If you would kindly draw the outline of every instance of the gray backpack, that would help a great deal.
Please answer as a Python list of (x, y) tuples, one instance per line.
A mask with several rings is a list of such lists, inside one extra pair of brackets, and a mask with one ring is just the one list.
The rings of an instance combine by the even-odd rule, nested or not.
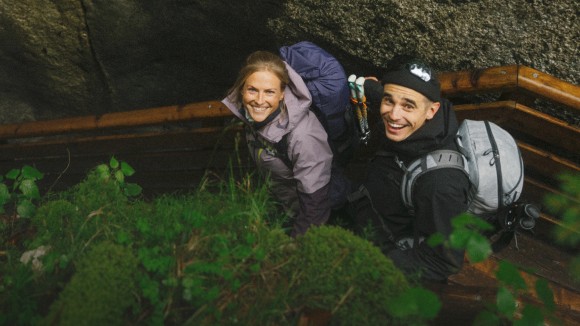
[(469, 196), (469, 212), (475, 215), (484, 217), (487, 221), (504, 208), (510, 206), (518, 200), (522, 192), (524, 177), (523, 161), (516, 143), (512, 136), (506, 131), (492, 122), (482, 121), (464, 120), (460, 126), (456, 139), (461, 153), (451, 150), (440, 150), (432, 152), (421, 158), (416, 160), (409, 165), (402, 181), (402, 195), (405, 205), (412, 209), (412, 197), (414, 182), (421, 175), (435, 169), (446, 168), (455, 168), (463, 171), (468, 175), (471, 185)]

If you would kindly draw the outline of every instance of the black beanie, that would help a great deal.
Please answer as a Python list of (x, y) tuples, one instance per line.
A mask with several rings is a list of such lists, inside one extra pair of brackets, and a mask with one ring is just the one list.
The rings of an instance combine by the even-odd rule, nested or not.
[(395, 84), (412, 89), (422, 94), (432, 101), (437, 102), (441, 102), (440, 89), (440, 85), (438, 81), (430, 68), (424, 65), (411, 63), (403, 66), (403, 67), (396, 70), (388, 71), (381, 80), (382, 85), (389, 84)]

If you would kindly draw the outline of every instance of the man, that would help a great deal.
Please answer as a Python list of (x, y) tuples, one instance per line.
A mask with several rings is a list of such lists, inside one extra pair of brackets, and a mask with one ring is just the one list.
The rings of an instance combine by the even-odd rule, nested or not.
[(413, 209), (406, 207), (401, 197), (401, 183), (406, 167), (413, 161), (434, 150), (443, 149), (458, 150), (455, 141), (458, 123), (450, 102), (441, 98), (439, 82), (431, 69), (422, 63), (406, 63), (398, 68), (387, 72), (380, 83), (369, 78), (365, 83), (365, 91), (372, 107), (380, 103), (380, 113), (384, 127), (385, 137), (381, 141), (380, 148), (370, 162), (366, 178), (359, 192), (366, 194), (365, 199), (356, 201), (356, 193), (351, 196), (354, 206), (358, 206), (356, 218), (359, 224), (372, 225), (378, 238), (377, 243), (399, 268), (408, 274), (419, 275), (423, 280), (443, 281), (461, 268), (463, 261), (463, 251), (449, 249), (442, 246), (430, 247), (424, 240), (434, 233), (440, 233), (447, 237), (452, 230), (451, 219), (467, 210), (469, 181), (465, 173), (456, 169), (438, 169), (418, 177), (413, 190)]

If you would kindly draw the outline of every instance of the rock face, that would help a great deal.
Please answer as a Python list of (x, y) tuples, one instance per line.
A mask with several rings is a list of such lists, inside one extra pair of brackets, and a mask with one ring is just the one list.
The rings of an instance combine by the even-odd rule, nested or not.
[(0, 0), (0, 123), (8, 123), (136, 109), (222, 98), (247, 54), (258, 49), (275, 50), (281, 45), (311, 39), (338, 57), (349, 73), (368, 74), (379, 72), (395, 55), (418, 55), (431, 62), (440, 70), (479, 68), (517, 63), (529, 66), (576, 84), (580, 79), (578, 52), (580, 36), (580, 3), (576, 0), (543, 1), (539, 0), (405, 0), (335, 0), (331, 1), (311, 0), (244, 0), (232, 1), (198, 0), (164, 2), (128, 0), (109, 1), (97, 0)]

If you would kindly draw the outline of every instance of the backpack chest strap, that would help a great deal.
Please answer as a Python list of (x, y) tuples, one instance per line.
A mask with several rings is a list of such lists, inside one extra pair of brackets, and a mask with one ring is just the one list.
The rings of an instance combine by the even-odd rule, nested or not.
[(404, 174), (401, 186), (402, 200), (409, 209), (413, 209), (412, 195), (414, 184), (417, 178), (430, 171), (445, 168), (453, 168), (463, 171), (469, 177), (469, 170), (465, 156), (458, 152), (453, 150), (438, 150), (429, 153), (409, 164)]

